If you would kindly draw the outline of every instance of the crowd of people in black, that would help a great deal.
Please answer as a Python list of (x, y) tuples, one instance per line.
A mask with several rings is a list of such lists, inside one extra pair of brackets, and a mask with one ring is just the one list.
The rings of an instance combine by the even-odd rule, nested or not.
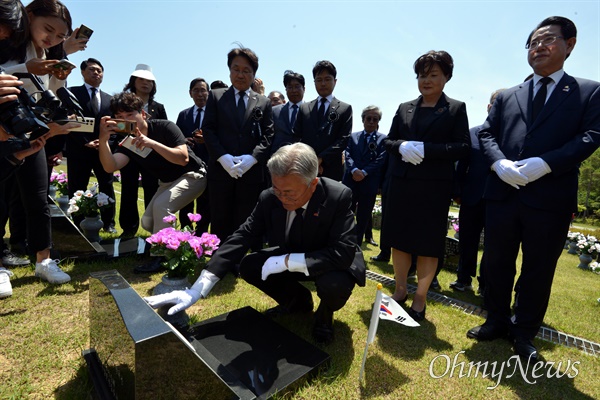
[[(194, 209), (203, 216), (198, 232), (209, 230), (223, 241), (192, 288), (147, 299), (152, 306), (172, 304), (171, 312), (181, 311), (209, 294), (213, 286), (229, 272), (234, 272), (275, 299), (279, 306), (267, 311), (270, 316), (313, 311), (312, 295), (299, 281), (315, 280), (320, 303), (315, 313), (314, 338), (321, 343), (333, 340), (333, 313), (344, 306), (355, 284), (364, 285), (365, 267), (355, 260), (364, 238), (372, 245), (371, 214), (378, 192), (382, 197), (381, 253), (374, 261), (392, 260), (396, 284), (392, 298), (403, 305), (408, 299), (407, 278), (414, 264), (419, 283), (408, 312), (417, 322), (426, 318), (426, 297), (444, 253), (449, 207), (453, 198), (460, 204), (461, 256), (457, 280), (450, 285), (455, 290), (473, 290), (472, 279), (476, 276), (479, 235), (485, 225), (485, 251), (479, 281), (488, 311), (487, 321), (466, 334), (479, 341), (510, 337), (519, 356), (537, 358), (532, 340), (540, 326), (548, 304), (554, 269), (562, 248), (576, 199), (578, 165), (600, 145), (600, 84), (568, 76), (562, 66), (576, 44), (576, 25), (564, 17), (549, 17), (532, 30), (526, 41), (528, 61), (534, 72), (524, 83), (492, 94), (485, 123), (469, 130), (465, 103), (448, 97), (444, 90), (453, 75), (454, 60), (446, 51), (429, 51), (414, 61), (419, 96), (400, 104), (387, 134), (378, 131), (383, 112), (374, 104), (361, 111), (362, 131), (352, 132), (353, 107), (334, 96), (338, 70), (329, 60), (318, 61), (311, 72), (318, 98), (304, 102), (306, 80), (302, 74), (287, 70), (282, 78), (285, 92), (273, 91), (266, 98), (262, 81), (256, 77), (259, 57), (247, 47), (234, 48), (226, 55), (231, 85), (194, 78), (188, 92), (195, 105), (180, 112), (176, 124), (168, 120), (164, 106), (156, 101), (157, 85), (150, 65), (138, 64), (121, 93), (111, 96), (100, 89), (105, 69), (100, 61), (90, 57), (79, 66), (85, 84), (68, 88), (80, 103), (84, 116), (96, 119), (93, 132), (78, 131), (78, 124), (49, 122), (43, 133), (30, 140), (15, 138), (7, 120), (2, 120), (1, 145), (0, 227), (10, 226), (9, 248), (2, 242), (4, 266), (28, 263), (20, 254), (36, 254), (35, 275), (55, 285), (71, 280), (50, 256), (52, 244), (49, 207), (47, 200), (49, 168), (66, 154), (70, 195), (87, 187), (92, 170), (102, 192), (114, 198), (113, 173), (120, 169), (122, 190), (119, 218), (122, 237), (134, 236), (140, 226), (152, 234), (167, 226), (162, 217), (179, 211), (183, 224)], [(54, 67), (60, 60), (87, 47), (87, 38), (77, 38), (68, 9), (57, 0), (34, 0), (25, 7), (17, 0), (1, 2), (0, 108), (17, 103), (18, 86), (35, 93), (31, 82), (21, 81), (11, 74), (28, 71), (52, 91), (64, 86), (71, 70)], [(0, 266), (0, 297), (11, 296), (10, 270)], [(510, 307), (519, 248), (524, 256), (513, 312)], [(104, 231), (116, 234), (115, 206), (103, 210)], [(162, 269), (159, 257), (134, 269), (138, 273), (151, 273)], [(122, 145), (120, 120), (134, 122), (128, 146)], [(140, 175), (146, 211), (138, 216), (137, 201)]]

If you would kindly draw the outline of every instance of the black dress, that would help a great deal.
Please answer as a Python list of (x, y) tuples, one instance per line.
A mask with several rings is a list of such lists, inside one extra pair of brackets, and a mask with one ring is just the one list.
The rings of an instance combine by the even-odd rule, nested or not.
[[(444, 253), (445, 239), (447, 232), (447, 219), (450, 202), (453, 192), (453, 162), (468, 153), (470, 144), (468, 125), (464, 103), (452, 101), (462, 105), (463, 110), (452, 116), (452, 105), (443, 94), (435, 107), (418, 107), (420, 98), (413, 102), (412, 107), (405, 105), (400, 106), (392, 124), (386, 145), (390, 159), (391, 174), (386, 193), (386, 208), (382, 226), (382, 244), (410, 254), (433, 257), (442, 257)], [(425, 156), (422, 163), (415, 165), (402, 161), (398, 150), (400, 143), (407, 140), (424, 141)]]

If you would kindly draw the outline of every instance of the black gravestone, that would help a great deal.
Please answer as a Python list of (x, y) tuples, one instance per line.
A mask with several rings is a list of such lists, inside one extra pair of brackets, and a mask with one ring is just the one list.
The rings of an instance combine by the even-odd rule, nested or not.
[(189, 330), (179, 332), (161, 318), (133, 289), (118, 272), (114, 270), (90, 274), (90, 348), (84, 354), (98, 396), (107, 399), (149, 399), (162, 398), (185, 399), (242, 399), (267, 398), (309, 377), (330, 359), (328, 355), (251, 308), (247, 307), (221, 315), (192, 326)]

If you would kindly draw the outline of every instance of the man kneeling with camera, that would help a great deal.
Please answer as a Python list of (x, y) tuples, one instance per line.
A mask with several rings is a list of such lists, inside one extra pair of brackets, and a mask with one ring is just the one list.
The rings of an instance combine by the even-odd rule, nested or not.
[[(122, 92), (111, 99), (111, 111), (116, 118), (106, 117), (101, 118), (99, 140), (100, 144), (99, 149), (100, 160), (105, 170), (110, 173), (122, 168), (130, 162), (134, 162), (147, 169), (159, 179), (159, 188), (148, 205), (142, 217), (141, 224), (144, 229), (153, 233), (170, 225), (162, 220), (171, 213), (175, 213), (201, 195), (206, 187), (206, 170), (204, 162), (188, 149), (186, 139), (180, 130), (173, 122), (166, 120), (147, 120), (147, 115), (143, 108), (143, 101), (133, 93)], [(155, 272), (161, 269), (161, 257), (156, 257), (150, 263), (137, 267), (133, 272), (142, 273)], [(109, 145), (110, 135), (115, 133), (124, 137), (113, 155)]]

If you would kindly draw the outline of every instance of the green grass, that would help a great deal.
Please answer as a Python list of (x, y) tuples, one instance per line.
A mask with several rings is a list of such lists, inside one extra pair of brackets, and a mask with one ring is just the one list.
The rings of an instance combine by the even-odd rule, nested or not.
[[(494, 377), (457, 377), (458, 372), (437, 379), (430, 376), (430, 367), (434, 358), (433, 372), (440, 376), (444, 371), (443, 357), (457, 358), (458, 362), (505, 362), (512, 356), (511, 345), (505, 341), (480, 343), (467, 339), (465, 334), (468, 329), (483, 322), (482, 318), (430, 301), (427, 308), (427, 320), (418, 328), (410, 328), (388, 321), (380, 321), (377, 339), (369, 348), (364, 383), (358, 379), (376, 287), (376, 283), (369, 280), (364, 288), (356, 287), (347, 305), (335, 315), (335, 342), (322, 348), (332, 356), (331, 366), (315, 379), (292, 392), (275, 397), (282, 399), (381, 399), (419, 398), (450, 399), (460, 398), (487, 399), (591, 399), (600, 398), (600, 358), (584, 354), (578, 350), (535, 340), (544, 360), (561, 364), (559, 371), (565, 372), (567, 362), (578, 362), (578, 375), (573, 378), (529, 378), (530, 384), (518, 373), (508, 379), (505, 371), (499, 385)], [(58, 286), (50, 285), (34, 277), (32, 266), (13, 269), (13, 296), (0, 301), (0, 399), (85, 399), (90, 397), (91, 385), (81, 351), (89, 347), (88, 290), (90, 272), (117, 269), (141, 296), (148, 295), (163, 275), (139, 276), (132, 273), (133, 267), (148, 259), (139, 255), (112, 261), (66, 261), (62, 266), (72, 277), (72, 282)], [(565, 250), (558, 265), (551, 299), (545, 322), (555, 329), (600, 343), (599, 314), (600, 276), (577, 268), (578, 258)], [(210, 296), (191, 307), (189, 312), (195, 320), (202, 320), (248, 305), (262, 312), (276, 303), (242, 280), (228, 276), (216, 286)], [(311, 342), (311, 317), (286, 317), (277, 322)], [(456, 279), (453, 271), (443, 270), (439, 276), (443, 294), (478, 305), (480, 301), (473, 293), (458, 293), (448, 289), (448, 284)], [(391, 264), (367, 262), (372, 271), (393, 276)], [(366, 259), (378, 253), (379, 248), (363, 245)], [(393, 288), (384, 287), (384, 293), (391, 293)], [(379, 240), (379, 232), (375, 230), (375, 238)]]

